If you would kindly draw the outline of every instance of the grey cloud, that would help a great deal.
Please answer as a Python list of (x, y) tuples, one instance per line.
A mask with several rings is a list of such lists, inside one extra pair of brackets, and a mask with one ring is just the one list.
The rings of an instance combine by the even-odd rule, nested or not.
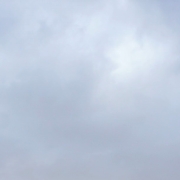
[(23, 2), (16, 0), (15, 2), (1, 1), (0, 24), (2, 28), (0, 32), (2, 39), (0, 43), (0, 126), (0, 177), (5, 180), (36, 179), (63, 179), (67, 180), (76, 179), (125, 179), (129, 180), (144, 179), (178, 179), (179, 175), (178, 167), (179, 161), (179, 93), (179, 74), (177, 66), (179, 54), (177, 46), (179, 42), (178, 29), (170, 20), (176, 12), (166, 15), (170, 10), (161, 1), (149, 3), (148, 1), (66, 1), (29, 1)]

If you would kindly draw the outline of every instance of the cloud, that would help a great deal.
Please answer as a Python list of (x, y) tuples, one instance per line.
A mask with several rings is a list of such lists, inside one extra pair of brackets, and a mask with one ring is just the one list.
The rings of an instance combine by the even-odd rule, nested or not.
[(127, 180), (146, 179), (177, 179), (180, 175), (178, 170), (179, 158), (179, 84), (179, 54), (178, 49), (179, 39), (178, 26), (170, 20), (178, 16), (175, 12), (167, 15), (170, 10), (165, 4), (160, 1), (154, 2), (117, 0), (109, 1), (49, 1), (30, 1), (22, 2), (17, 0), (14, 2), (0, 1), (0, 36), (2, 40), (0, 44), (0, 125), (0, 159), (0, 176), (2, 180), (38, 179), (52, 180), (61, 179), (69, 180), (74, 179), (106, 179), (123, 179)]

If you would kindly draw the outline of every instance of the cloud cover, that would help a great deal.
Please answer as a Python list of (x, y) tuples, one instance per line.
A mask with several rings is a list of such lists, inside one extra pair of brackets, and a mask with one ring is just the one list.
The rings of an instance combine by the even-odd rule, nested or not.
[(59, 179), (68, 180), (108, 180), (112, 179), (133, 180), (148, 180), (152, 179), (175, 180), (180, 177), (179, 168), (180, 159), (179, 130), (179, 106), (180, 102), (179, 97), (180, 88), (179, 83), (179, 27), (178, 16), (179, 10), (177, 1), (133, 1), (128, 0), (94, 1), (69, 0), (65, 1), (48, 0), (6, 1), (1, 0), (0, 5), (0, 110), (0, 178), (4, 180), (41, 180), (55, 180)]

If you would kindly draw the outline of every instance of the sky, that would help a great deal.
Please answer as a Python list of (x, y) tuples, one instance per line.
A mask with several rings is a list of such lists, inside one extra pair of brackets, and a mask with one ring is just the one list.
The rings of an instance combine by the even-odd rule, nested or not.
[(179, 49), (180, 41), (180, 1), (176, 0), (83, 0), (32, 0), (20, 1), (0, 0), (0, 7), (0, 180), (153, 180), (176, 180), (180, 178), (179, 166), (180, 162), (180, 83), (180, 53)]

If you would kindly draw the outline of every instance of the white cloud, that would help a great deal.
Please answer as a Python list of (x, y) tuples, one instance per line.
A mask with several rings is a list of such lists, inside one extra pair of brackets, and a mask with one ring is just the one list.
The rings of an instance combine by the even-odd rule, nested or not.
[(129, 180), (144, 179), (178, 179), (179, 135), (179, 79), (178, 46), (179, 40), (176, 26), (170, 26), (164, 7), (159, 2), (133, 1), (66, 1), (30, 1), (22, 2), (17, 0), (13, 2), (0, 1), (0, 24), (2, 28), (0, 32), (1, 41), (0, 46), (0, 136), (0, 156), (1, 160), (0, 164), (1, 170), (0, 178), (4, 180), (35, 179), (64, 179), (68, 180), (75, 179), (125, 179)]

